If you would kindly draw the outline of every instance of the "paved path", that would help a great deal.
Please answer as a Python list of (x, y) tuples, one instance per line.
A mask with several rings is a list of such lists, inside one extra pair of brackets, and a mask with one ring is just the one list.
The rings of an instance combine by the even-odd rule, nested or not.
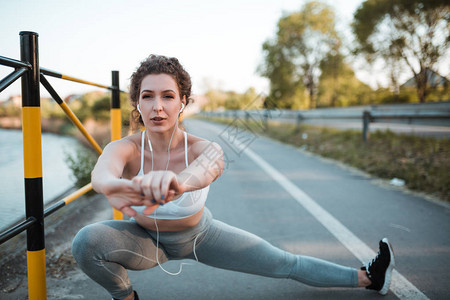
[[(450, 210), (448, 206), (438, 205), (423, 198), (391, 187), (361, 173), (265, 138), (234, 131), (225, 126), (189, 119), (184, 122), (189, 132), (216, 141), (221, 144), (226, 154), (227, 166), (221, 178), (212, 184), (207, 205), (217, 219), (259, 235), (275, 245), (291, 252), (313, 256), (350, 266), (359, 267), (362, 260), (376, 252), (379, 238), (387, 236), (393, 244), (396, 256), (397, 270), (393, 283), (393, 290), (382, 299), (448, 299), (450, 295)], [(197, 263), (184, 267), (182, 274), (174, 277), (164, 273), (158, 268), (129, 274), (142, 299), (362, 299), (381, 299), (377, 293), (363, 289), (321, 288), (310, 287), (290, 280), (268, 278), (216, 269)], [(105, 293), (78, 271), (73, 271), (68, 278), (61, 280), (50, 280), (48, 289), (49, 299), (109, 299)], [(178, 270), (179, 262), (170, 262), (164, 265), (168, 270)]]

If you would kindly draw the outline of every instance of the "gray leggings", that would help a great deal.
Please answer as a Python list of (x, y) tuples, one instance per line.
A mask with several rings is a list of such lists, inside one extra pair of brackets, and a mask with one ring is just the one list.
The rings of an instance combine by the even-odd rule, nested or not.
[[(219, 268), (277, 278), (290, 278), (310, 285), (322, 287), (357, 287), (357, 270), (307, 256), (295, 255), (275, 247), (266, 241), (252, 234), (213, 219), (209, 210), (205, 208), (202, 219), (195, 227), (179, 232), (160, 232), (158, 257), (161, 264), (169, 260), (184, 259), (196, 259), (193, 251), (195, 242), (195, 251), (199, 261), (207, 265)], [(73, 242), (72, 249), (73, 255), (79, 266), (88, 276), (106, 289), (115, 299), (123, 299), (133, 291), (126, 269), (135, 270), (142, 270), (157, 267), (156, 254), (156, 232), (145, 229), (132, 220), (130, 221), (105, 221), (84, 227), (76, 236)]]

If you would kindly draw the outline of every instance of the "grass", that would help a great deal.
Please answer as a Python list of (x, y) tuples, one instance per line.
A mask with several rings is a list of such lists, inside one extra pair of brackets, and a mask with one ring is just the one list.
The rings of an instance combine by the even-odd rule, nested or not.
[[(362, 139), (362, 132), (355, 130), (341, 130), (303, 125), (299, 129), (296, 125), (276, 123), (271, 122), (266, 130), (261, 130), (260, 125), (245, 123), (253, 130), (260, 134), (303, 149), (316, 154), (339, 161), (364, 171), (374, 176), (384, 179), (400, 178), (404, 180), (406, 185), (409, 189), (429, 194), (450, 203), (450, 140), (399, 134), (395, 134), (391, 131), (378, 131), (371, 133), (368, 141), (364, 143)], [(214, 118), (208, 120), (229, 124), (230, 120)]]

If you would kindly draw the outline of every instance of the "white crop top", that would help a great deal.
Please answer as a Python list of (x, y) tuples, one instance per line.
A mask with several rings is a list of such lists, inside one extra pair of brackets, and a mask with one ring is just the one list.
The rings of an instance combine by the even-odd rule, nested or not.
[[(179, 198), (158, 207), (149, 217), (159, 219), (182, 219), (193, 215), (202, 209), (206, 201), (209, 190), (209, 185), (201, 189), (183, 193)], [(140, 169), (137, 175), (144, 175), (144, 165), (145, 133), (143, 130), (141, 140), (141, 162)], [(187, 137), (187, 133), (184, 131), (185, 153), (185, 162), (187, 168), (188, 166)], [(138, 213), (142, 214), (146, 206), (132, 206)], [(149, 139), (149, 147), (151, 145)]]

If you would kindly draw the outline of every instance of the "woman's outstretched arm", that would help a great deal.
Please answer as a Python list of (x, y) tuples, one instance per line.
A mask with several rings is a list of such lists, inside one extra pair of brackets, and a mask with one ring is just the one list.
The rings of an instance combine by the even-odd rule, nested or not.
[(191, 146), (192, 150), (196, 157), (195, 159), (187, 168), (177, 175), (177, 179), (184, 193), (185, 192), (200, 189), (207, 186), (220, 177), (224, 169), (223, 151), (220, 145), (214, 142), (208, 141), (199, 141)]
[(121, 178), (125, 167), (127, 163), (133, 154), (134, 146), (130, 141), (123, 139), (108, 144), (99, 158), (91, 174), (91, 179), (93, 188), (96, 192), (104, 194), (108, 199), (111, 206), (121, 211), (129, 216), (134, 216), (137, 212), (129, 206), (136, 205), (152, 205), (151, 201), (143, 199), (140, 188), (134, 184), (131, 180)]

